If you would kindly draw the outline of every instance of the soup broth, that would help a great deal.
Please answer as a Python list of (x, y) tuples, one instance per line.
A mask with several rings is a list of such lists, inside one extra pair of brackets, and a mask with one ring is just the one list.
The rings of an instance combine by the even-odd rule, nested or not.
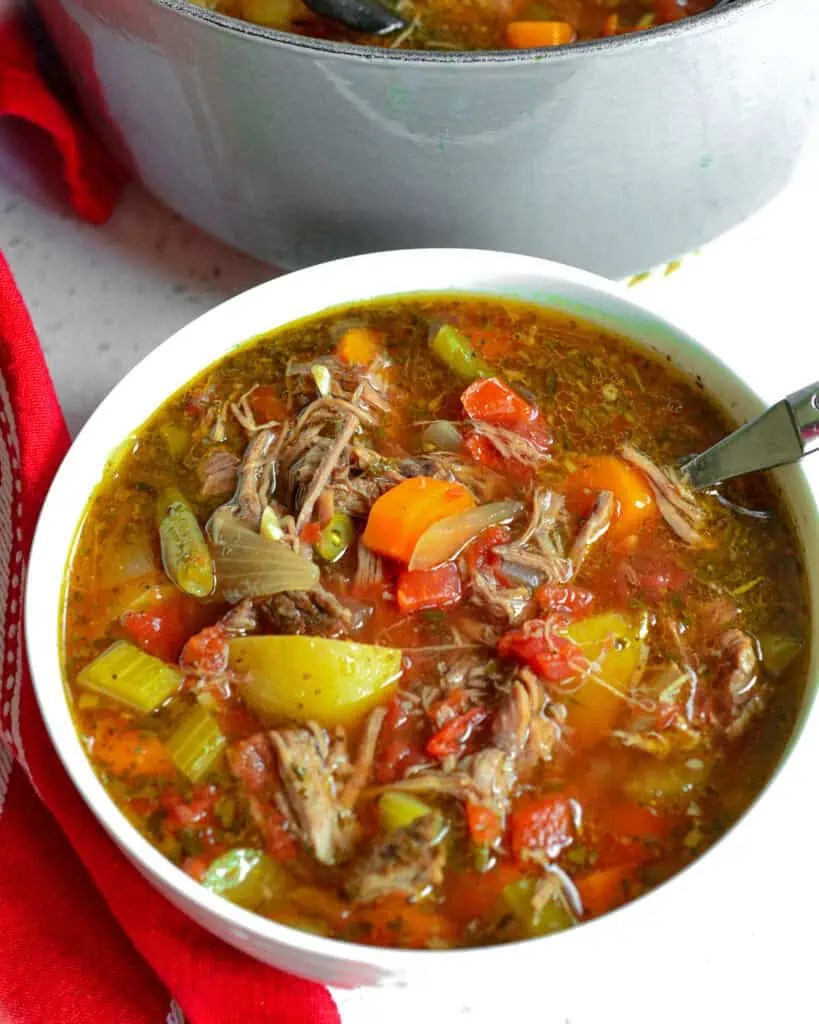
[(513, 301), (430, 295), (379, 301), (328, 312), (254, 340), (199, 375), (118, 449), (83, 518), (66, 580), (63, 649), (65, 673), (80, 736), (105, 789), (136, 828), (174, 864), (223, 897), (283, 923), (355, 942), (420, 949), (483, 945), (548, 934), (594, 918), (650, 890), (698, 857), (747, 809), (777, 764), (792, 728), (804, 689), (808, 616), (797, 542), (782, 503), (761, 474), (705, 495), (691, 493), (674, 467), (733, 428), (699, 383), (623, 338), (561, 313)]

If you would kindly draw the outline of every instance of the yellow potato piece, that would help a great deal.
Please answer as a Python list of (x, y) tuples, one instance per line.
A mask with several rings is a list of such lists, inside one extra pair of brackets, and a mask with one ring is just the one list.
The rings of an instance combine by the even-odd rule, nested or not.
[(611, 612), (584, 619), (569, 626), (567, 632), (570, 639), (579, 645), (586, 659), (595, 664), (592, 674), (567, 701), (568, 716), (567, 723), (571, 728), (570, 741), (575, 749), (590, 747), (612, 729), (624, 707), (623, 699), (617, 695), (627, 693), (635, 681), (635, 675), (640, 663), (643, 646), (636, 623), (620, 614)]
[(373, 706), (387, 697), (397, 682), (401, 672), (401, 650), (323, 638), (300, 636), (255, 636), (232, 640), (230, 647), (230, 665), (232, 670), (245, 679), (240, 685), (240, 692), (248, 704), (260, 711), (305, 721), (312, 720), (328, 726), (352, 723)]

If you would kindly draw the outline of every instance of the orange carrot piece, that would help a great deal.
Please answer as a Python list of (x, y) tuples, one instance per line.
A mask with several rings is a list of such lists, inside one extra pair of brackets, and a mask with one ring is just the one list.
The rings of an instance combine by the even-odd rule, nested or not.
[(425, 477), (415, 477), (404, 481), (383, 494), (372, 506), (362, 540), (370, 549), (382, 555), (408, 563), (419, 539), (428, 528), (440, 520), (475, 506), (475, 501), (468, 489), (461, 484)]
[(627, 898), (626, 882), (634, 876), (634, 867), (626, 865), (596, 871), (575, 881), (583, 904), (585, 916), (596, 917), (611, 911), (625, 902)]
[(613, 493), (616, 503), (615, 512), (608, 534), (610, 540), (621, 539), (636, 533), (646, 523), (657, 516), (658, 511), (652, 490), (642, 474), (615, 455), (590, 456), (581, 461), (579, 468), (569, 476), (566, 482), (566, 496), (570, 510), (581, 516), (589, 514), (600, 491), (607, 490)]
[(382, 335), (373, 329), (361, 326), (348, 328), (344, 333), (337, 347), (338, 358), (349, 365), (368, 365), (378, 354), (381, 348)]
[(154, 775), (166, 777), (174, 775), (176, 770), (163, 742), (156, 733), (135, 728), (121, 730), (110, 722), (100, 721), (96, 725), (92, 750), (94, 759), (114, 776), (126, 778)]
[(563, 45), (573, 42), (576, 38), (576, 33), (574, 29), (569, 23), (557, 21), (514, 21), (507, 24), (506, 29), (506, 39), (511, 47), (523, 49), (551, 47)]

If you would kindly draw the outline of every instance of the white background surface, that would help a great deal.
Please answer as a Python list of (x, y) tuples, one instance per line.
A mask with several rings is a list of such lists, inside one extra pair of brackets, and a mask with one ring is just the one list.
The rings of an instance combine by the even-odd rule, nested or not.
[[(614, 948), (605, 960), (579, 965), (576, 992), (557, 1024), (723, 1024), (819, 1024), (816, 976), (819, 953), (819, 860), (819, 723), (815, 715), (788, 767), (747, 821), (739, 850), (729, 843), (713, 852), (725, 880), (686, 915), (662, 918), (662, 892), (657, 897), (656, 932), (636, 937), (633, 949)], [(119, 378), (146, 353), (188, 320), (229, 296), (274, 274), (272, 270), (200, 234), (131, 185), (108, 226), (93, 228), (79, 223), (59, 200), (52, 154), (39, 138), (20, 127), (0, 122), (0, 242), (35, 321), (72, 434)], [(802, 166), (788, 191), (746, 224), (687, 259), (676, 273), (638, 284), (632, 293), (672, 319), (733, 364), (764, 398), (772, 401), (819, 378), (819, 327), (816, 310), (819, 287), (819, 124)], [(443, 990), (337, 993), (345, 1024), (441, 1024), (445, 1021), (551, 1023), (548, 942), (541, 972), (526, 992), (511, 990), (500, 977), (476, 1000), (474, 993)], [(809, 473), (819, 488), (819, 454)]]

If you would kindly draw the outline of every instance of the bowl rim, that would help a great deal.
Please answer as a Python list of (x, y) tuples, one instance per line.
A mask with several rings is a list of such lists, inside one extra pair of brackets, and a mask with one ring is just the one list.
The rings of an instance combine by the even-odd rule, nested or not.
[(147, 0), (151, 4), (184, 18), (212, 26), (215, 30), (238, 40), (254, 40), (272, 47), (369, 62), (401, 65), (423, 63), (446, 65), (560, 64), (596, 54), (614, 54), (661, 45), (667, 40), (699, 35), (721, 25), (729, 25), (749, 11), (770, 6), (779, 0), (727, 0), (701, 13), (643, 31), (580, 42), (551, 49), (460, 51), (397, 50), (354, 43), (344, 43), (293, 34), (255, 24), (199, 6), (187, 0)]
[[(96, 775), (71, 719), (66, 682), (60, 669), (55, 680), (50, 670), (56, 646), (59, 663), (60, 623), (43, 622), (41, 592), (54, 593), (54, 560), (49, 558), (47, 534), (50, 520), (65, 520), (59, 490), (70, 475), (73, 462), (83, 454), (80, 442), (90, 438), (99, 449), (97, 424), (109, 410), (117, 410), (120, 395), (129, 391), (131, 379), (171, 361), (177, 352), (187, 351), (195, 334), (207, 335), (212, 321), (264, 295), (270, 307), (276, 304), (266, 295), (346, 270), (357, 281), (366, 281), (373, 265), (400, 264), (408, 259), (422, 267), (428, 260), (491, 262), (488, 281), (476, 275), (473, 286), (454, 287), (441, 284), (440, 292), (504, 296), (503, 276), (528, 272), (553, 286), (574, 286), (620, 305), (723, 373), (762, 409), (765, 405), (740, 374), (649, 305), (636, 301), (622, 284), (547, 259), (489, 250), (433, 248), (376, 252), (330, 261), (270, 279), (219, 304), (184, 325), (128, 371), (100, 403), (79, 432), (51, 484), (37, 522), (29, 556), (24, 603), (25, 643), (33, 688), (50, 740), (81, 798), (112, 839), (142, 872), (157, 879), (156, 888), (172, 890), (176, 900), (193, 904), (200, 911), (260, 943), (282, 947), (338, 964), (343, 963), (401, 976), (420, 964), (433, 971), (467, 959), (474, 970), (478, 958), (490, 957), (496, 967), (504, 956), (514, 961), (521, 951), (548, 940), (568, 948), (591, 928), (599, 935), (618, 926), (624, 914), (634, 917), (641, 904), (651, 903), (676, 880), (696, 872), (716, 848), (735, 838), (752, 811), (782, 773), (816, 704), (819, 677), (813, 666), (798, 720), (771, 776), (743, 814), (707, 852), (645, 896), (599, 918), (553, 935), (500, 945), (439, 950), (394, 949), (362, 945), (301, 931), (240, 908), (202, 887), (151, 845), (121, 812)], [(800, 466), (793, 468), (818, 520), (819, 493)], [(399, 295), (433, 294), (436, 290), (417, 287), (402, 291), (378, 290), (372, 297), (345, 299), (348, 304)], [(77, 537), (78, 522), (72, 525), (72, 541), (60, 550), (60, 586)], [(184, 370), (187, 381), (205, 370), (214, 360), (212, 356)], [(816, 608), (812, 606), (811, 667), (816, 659)], [(106, 456), (117, 450), (125, 429), (104, 444)], [(325, 305), (318, 298), (308, 319), (340, 304)], [(61, 717), (67, 712), (71, 724), (67, 737), (61, 738)], [(235, 350), (237, 343), (230, 340), (215, 359), (220, 360)], [(162, 399), (152, 402), (152, 412), (177, 389), (164, 393)], [(53, 700), (57, 689), (61, 695), (60, 701)], [(315, 286), (310, 294), (322, 294)]]

